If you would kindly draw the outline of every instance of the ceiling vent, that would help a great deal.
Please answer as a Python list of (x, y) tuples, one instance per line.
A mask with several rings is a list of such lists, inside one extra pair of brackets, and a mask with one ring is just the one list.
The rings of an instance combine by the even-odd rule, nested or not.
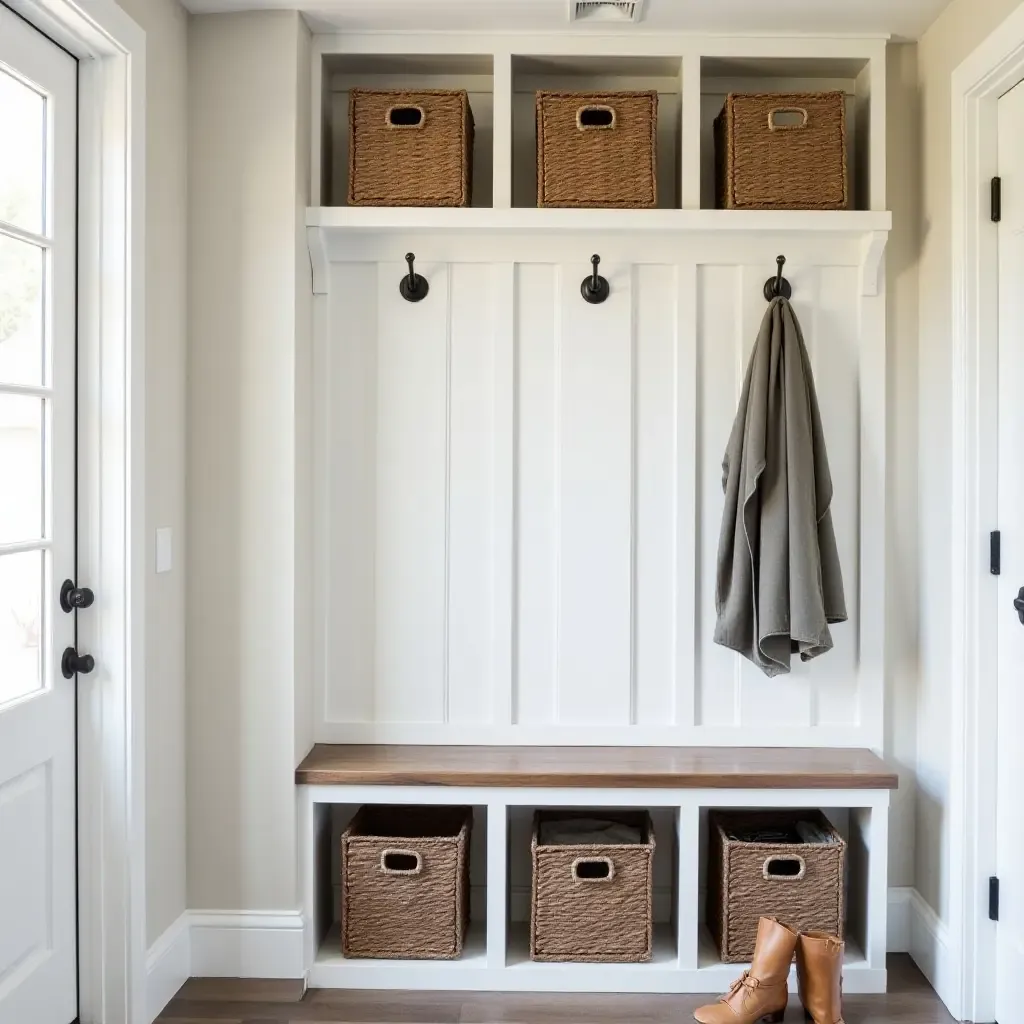
[(569, 21), (576, 22), (625, 24), (637, 23), (641, 20), (645, 0), (569, 0)]

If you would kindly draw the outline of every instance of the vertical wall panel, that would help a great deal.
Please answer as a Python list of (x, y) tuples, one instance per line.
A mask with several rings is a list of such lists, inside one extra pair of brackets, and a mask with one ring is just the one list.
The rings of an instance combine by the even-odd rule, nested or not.
[(405, 268), (398, 264), (381, 264), (378, 285), (377, 522), (376, 580), (376, 720), (397, 722), (442, 722), (445, 711), (446, 644), (445, 639), (449, 333), (447, 304), (448, 270), (444, 265), (429, 264), (416, 268), (430, 280), (430, 298), (420, 304), (403, 301), (396, 284)]
[(678, 415), (693, 416), (693, 409), (680, 409), (677, 387), (677, 277), (675, 268), (667, 266), (638, 266), (635, 271), (636, 402), (635, 421), (636, 477), (635, 586), (634, 723), (660, 725), (672, 720), (674, 709), (676, 595), (676, 512), (679, 477), (687, 468), (680, 465), (676, 442)]
[(515, 638), (518, 631), (516, 593), (518, 585), (515, 561), (517, 492), (516, 479), (516, 392), (518, 385), (516, 349), (516, 331), (518, 272), (516, 264), (497, 265), (492, 269), (493, 325), (492, 392), (493, 396), (492, 452), (493, 468), (492, 531), (494, 549), (492, 581), (492, 670), (491, 721), (498, 726), (511, 725), (515, 719)]
[(448, 474), (449, 502), (448, 533), (447, 695), (446, 720), (454, 722), (482, 722), (491, 719), (492, 668), (495, 545), (493, 508), (495, 479), (493, 438), (495, 413), (494, 350), (498, 294), (494, 286), (496, 268), (481, 264), (450, 265), (450, 440)]
[(696, 661), (698, 618), (698, 562), (700, 542), (698, 528), (698, 388), (697, 359), (699, 307), (697, 290), (698, 268), (694, 263), (676, 267), (676, 363), (675, 367), (676, 417), (676, 443), (674, 473), (676, 480), (675, 509), (675, 649), (674, 653), (675, 689), (672, 720), (677, 727), (692, 728), (697, 712), (696, 686), (697, 670)]
[(841, 725), (856, 722), (858, 713), (859, 555), (860, 460), (859, 367), (857, 268), (823, 268), (815, 272), (817, 287), (807, 295), (806, 302), (794, 296), (810, 349), (834, 489), (832, 513), (841, 565), (849, 622), (831, 626), (834, 650), (810, 666), (815, 704), (811, 725)]
[(377, 466), (376, 428), (377, 416), (377, 266), (372, 264), (344, 263), (332, 267), (329, 316), (330, 334), (317, 349), (317, 368), (323, 377), (316, 382), (316, 392), (323, 411), (318, 421), (327, 425), (327, 439), (319, 439), (326, 463), (325, 507), (319, 511), (327, 532), (323, 572), (324, 656), (323, 712), (327, 721), (369, 722), (374, 720), (375, 642), (375, 573)]
[(586, 304), (580, 296), (580, 274), (565, 268), (561, 276), (560, 353), (558, 376), (560, 397), (558, 506), (559, 540), (557, 717), (561, 723), (629, 725), (631, 716), (632, 638), (633, 338), (631, 272), (628, 266), (609, 264), (600, 268), (611, 284), (611, 296), (601, 305)]
[(715, 605), (716, 563), (719, 533), (723, 510), (722, 462), (736, 410), (744, 358), (743, 274), (740, 268), (705, 266), (698, 270), (698, 535), (700, 539), (698, 566), (697, 697), (696, 725), (705, 726), (732, 726), (738, 717), (737, 684), (740, 662), (736, 655), (713, 643), (716, 618)]
[(518, 267), (516, 302), (516, 348), (518, 359), (518, 379), (516, 421), (517, 540), (517, 615), (514, 720), (526, 724), (549, 724), (555, 719), (559, 548), (558, 514), (559, 414), (558, 369), (559, 365), (560, 271), (552, 265), (526, 265)]

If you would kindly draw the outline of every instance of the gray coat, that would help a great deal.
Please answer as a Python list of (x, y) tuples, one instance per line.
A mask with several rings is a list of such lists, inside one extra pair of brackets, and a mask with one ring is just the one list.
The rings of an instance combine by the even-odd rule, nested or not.
[(723, 465), (725, 500), (717, 563), (715, 642), (743, 654), (769, 676), (788, 672), (793, 651), (807, 661), (833, 648), (829, 624), (847, 620), (840, 564), (830, 510), (833, 490), (812, 373), (800, 327), (789, 301), (778, 297), (769, 304), (749, 365)]

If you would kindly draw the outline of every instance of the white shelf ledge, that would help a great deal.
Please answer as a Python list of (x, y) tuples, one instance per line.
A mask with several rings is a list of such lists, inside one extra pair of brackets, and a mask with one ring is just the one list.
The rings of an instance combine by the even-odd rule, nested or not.
[(387, 232), (433, 231), (518, 233), (544, 231), (649, 232), (659, 233), (719, 231), (789, 233), (816, 233), (860, 235), (891, 230), (892, 214), (886, 211), (794, 211), (605, 209), (372, 207), (309, 207), (306, 218), (307, 227), (328, 230)]
[(618, 976), (636, 974), (646, 975), (663, 970), (678, 971), (678, 957), (674, 928), (669, 924), (661, 923), (655, 924), (652, 957), (650, 961), (638, 963), (573, 963), (533, 961), (530, 957), (529, 922), (514, 922), (509, 926), (506, 970), (519, 973), (534, 972), (540, 975), (564, 973), (568, 969), (581, 976), (581, 984), (584, 980), (590, 985), (600, 985), (601, 976), (610, 972)]
[(581, 258), (584, 271), (589, 260), (578, 253), (592, 244), (603, 256), (628, 262), (691, 262), (699, 252), (698, 262), (713, 263), (738, 259), (766, 264), (770, 270), (777, 252), (786, 252), (795, 262), (855, 265), (860, 269), (860, 289), (864, 295), (879, 295), (882, 260), (892, 219), (887, 211), (598, 210), (591, 209), (362, 207), (308, 207), (306, 223), (315, 294), (329, 291), (329, 265), (334, 262), (400, 262), (406, 250), (413, 247), (422, 262), (520, 262), (538, 259)]
[(405, 988), (460, 989), (480, 989), (466, 977), (483, 972), (487, 966), (486, 941), (486, 923), (474, 921), (470, 924), (461, 959), (452, 960), (349, 959), (343, 956), (339, 925), (335, 924), (320, 945), (308, 982), (311, 988), (358, 988), (381, 989)]
[[(714, 993), (725, 991), (746, 965), (722, 964), (705, 929), (701, 931), (700, 966), (691, 970), (680, 967), (672, 925), (656, 925), (653, 959), (645, 963), (545, 963), (529, 960), (528, 924), (519, 921), (509, 927), (506, 967), (488, 966), (485, 922), (472, 922), (462, 958), (450, 961), (346, 959), (342, 954), (338, 926), (332, 928), (321, 945), (307, 979), (310, 988), (557, 992), (609, 992)], [(872, 969), (860, 950), (848, 947), (844, 971), (844, 991), (849, 994), (884, 992), (886, 971)], [(791, 991), (796, 992), (795, 968), (790, 977)]]

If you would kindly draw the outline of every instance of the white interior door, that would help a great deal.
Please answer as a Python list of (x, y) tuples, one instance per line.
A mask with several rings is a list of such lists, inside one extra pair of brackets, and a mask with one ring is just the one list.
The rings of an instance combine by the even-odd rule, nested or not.
[(1024, 815), (1021, 801), (1024, 790), (1024, 582), (1024, 130), (1024, 83), (999, 100), (999, 173), (1003, 180), (1003, 209), (999, 230), (1000, 294), (999, 403), (999, 518), (1003, 541), (1002, 571), (999, 582), (998, 782), (997, 787), (998, 815), (997, 868), (1000, 888), (997, 933), (997, 1021), (1010, 1024), (1020, 1018), (1019, 986), (1024, 974)]
[(75, 433), (76, 61), (0, 4), (0, 1024), (70, 1024), (77, 1012), (75, 877), (75, 681), (62, 675), (62, 653), (74, 644), (74, 615), (61, 611), (59, 595), (63, 579), (75, 577)]

